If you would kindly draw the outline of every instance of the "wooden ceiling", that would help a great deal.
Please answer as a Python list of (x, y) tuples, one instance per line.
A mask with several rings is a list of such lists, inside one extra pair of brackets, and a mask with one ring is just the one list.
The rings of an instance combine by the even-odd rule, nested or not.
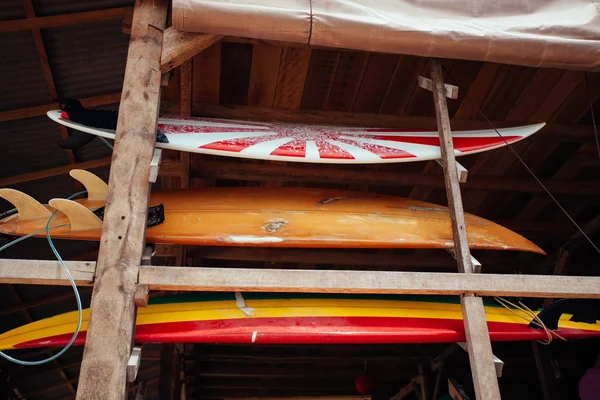
[[(162, 113), (357, 126), (386, 126), (436, 129), (431, 93), (417, 87), (417, 75), (428, 76), (427, 60), (419, 57), (316, 48), (227, 37), (175, 70), (173, 78), (163, 92)], [(442, 60), (448, 82), (459, 86), (459, 99), (448, 101), (454, 129), (489, 128), (479, 109), (496, 127), (547, 121), (548, 126), (528, 140), (512, 146), (573, 217), (597, 239), (600, 204), (600, 162), (592, 125), (591, 102), (598, 117), (600, 110), (600, 74), (457, 60)], [(567, 241), (577, 230), (509, 150), (503, 149), (459, 159), (469, 171), (469, 179), (463, 188), (465, 211), (496, 221), (526, 236), (547, 251), (550, 257), (501, 252), (475, 252), (485, 272), (508, 272), (552, 273), (557, 252), (565, 242), (571, 248), (580, 245), (568, 271), (562, 273), (597, 275), (598, 254), (578, 238)], [(396, 195), (442, 204), (446, 202), (440, 167), (434, 162), (426, 162), (376, 166), (336, 166), (257, 161), (167, 152), (161, 171), (163, 187), (252, 186), (302, 186), (329, 187)], [(187, 350), (191, 394), (202, 393), (194, 397), (219, 398), (228, 394), (253, 393), (263, 394), (306, 383), (277, 378), (276, 370), (303, 371), (296, 358), (318, 365), (321, 356), (336, 359), (335, 367), (343, 378), (338, 388), (325, 385), (320, 393), (329, 394), (336, 388), (348, 395), (359, 358), (380, 357), (382, 349), (366, 349), (357, 356), (357, 349), (336, 350), (329, 348), (298, 348), (291, 357), (283, 348), (281, 357), (269, 356), (269, 350), (202, 346)], [(251, 249), (249, 248), (189, 248), (183, 260), (179, 250), (159, 248), (159, 254), (168, 258), (168, 263), (235, 267), (344, 268), (387, 270), (456, 270), (454, 260), (443, 251)], [(61, 95), (61, 78), (51, 66), (61, 65), (63, 55), (49, 56), (44, 49), (44, 29), (76, 23), (85, 23), (123, 17), (127, 9), (104, 10), (84, 17), (58, 15), (36, 18), (31, 1), (25, 1), (27, 20), (0, 22), (0, 33), (31, 29), (49, 93)], [(70, 398), (75, 393), (81, 349), (68, 352), (70, 357), (38, 370), (20, 370), (20, 378), (12, 383), (23, 398)], [(72, 299), (63, 288), (50, 293), (42, 288), (34, 288), (25, 295), (23, 288), (9, 287), (14, 304), (8, 311), (32, 321), (37, 306), (51, 307), (61, 311), (72, 310)], [(74, 65), (90, 86), (90, 93), (83, 93), (88, 106), (104, 107), (118, 102), (121, 94), (103, 90), (103, 81), (85, 75), (87, 55), (82, 55)], [(531, 352), (519, 350), (509, 379), (520, 384), (506, 388), (511, 398), (531, 398), (519, 390), (532, 382), (517, 379), (532, 371)], [(35, 172), (33, 176), (16, 175), (2, 178), (3, 186), (65, 173), (83, 160), (67, 151), (67, 165)], [(39, 116), (56, 105), (36, 103), (2, 108), (0, 122)], [(391, 381), (400, 386), (416, 372), (416, 364), (391, 361), (383, 366), (399, 374)], [(148, 398), (155, 398), (157, 389), (158, 354), (150, 352), (142, 369), (153, 387)], [(258, 383), (248, 369), (242, 371), (238, 362), (257, 359), (260, 373), (267, 377)], [(59, 374), (56, 380), (34, 386), (28, 375), (41, 380), (43, 374)], [(85, 161), (84, 167), (95, 168), (109, 163), (107, 158)], [(435, 356), (437, 348), (418, 353), (426, 358)], [(94, 251), (73, 258), (96, 259)], [(218, 385), (219, 379), (227, 379), (227, 390)], [(45, 158), (41, 150), (31, 158)], [(41, 358), (41, 354), (29, 353), (29, 357)], [(407, 356), (397, 349), (399, 359)], [(276, 389), (264, 391), (257, 386)]]

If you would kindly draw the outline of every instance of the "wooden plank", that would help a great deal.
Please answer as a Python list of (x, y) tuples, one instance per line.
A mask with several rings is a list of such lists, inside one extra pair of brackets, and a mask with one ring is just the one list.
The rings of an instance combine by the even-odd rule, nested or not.
[(208, 48), (193, 58), (193, 75), (192, 84), (193, 88), (192, 93), (193, 103), (205, 103), (218, 104), (220, 95), (220, 79), (222, 43), (218, 42)]
[(369, 53), (347, 52), (342, 52), (337, 67), (335, 75), (329, 94), (325, 109), (332, 111), (351, 111), (354, 104), (369, 57)]
[[(452, 85), (448, 84), (444, 84), (444, 96), (451, 99), (458, 99), (459, 90), (457, 86)], [(429, 91), (433, 91), (433, 84), (432, 80), (419, 75), (418, 77), (418, 86)]]
[(179, 66), (199, 53), (221, 40), (222, 35), (187, 32), (178, 31), (170, 27), (165, 30), (163, 38), (163, 43), (161, 59), (161, 73), (164, 74), (173, 69)]
[[(433, 59), (430, 66), (433, 85), (433, 93), (440, 143), (449, 211), (451, 217), (454, 242), (454, 253), (458, 266), (459, 271), (465, 273), (473, 273), (473, 267), (468, 242), (461, 195), (455, 158), (449, 118), (444, 91), (444, 83), (441, 65), (438, 60)], [(461, 306), (475, 390), (478, 399), (500, 399), (500, 395), (498, 383), (496, 376), (483, 303), (482, 299), (469, 294), (461, 297)]]
[(457, 111), (469, 92), (474, 81), (483, 67), (484, 63), (480, 61), (464, 60), (455, 60), (451, 70), (449, 72), (447, 79), (450, 83), (459, 87), (458, 99), (448, 102), (448, 111), (451, 118), (454, 118)]
[(138, 0), (135, 7), (123, 88), (123, 96), (120, 105), (105, 214), (96, 272), (95, 284), (91, 302), (91, 309), (77, 394), (77, 400), (102, 398), (109, 400), (124, 399), (126, 392), (126, 368), (130, 353), (135, 326), (136, 310), (134, 299), (138, 271), (142, 256), (148, 208), (150, 163), (155, 143), (160, 97), (160, 62), (163, 32), (166, 25), (168, 3), (164, 0)]
[[(421, 272), (360, 271), (350, 270), (302, 270), (235, 268), (193, 268), (166, 266), (141, 266), (139, 276), (139, 284), (148, 285), (150, 290), (231, 291), (272, 291), (277, 292), (395, 294), (425, 294), (458, 295), (465, 293), (476, 293), (482, 296), (513, 296), (543, 298), (600, 298), (600, 278), (592, 277), (541, 275), (469, 274)], [(0, 284), (36, 284), (66, 286), (70, 285), (65, 273), (56, 261), (0, 259)], [(92, 286), (96, 262), (66, 261), (67, 265), (79, 286)]]
[(543, 396), (543, 400), (558, 400), (561, 398), (556, 377), (552, 367), (552, 362), (547, 352), (547, 348), (541, 345), (537, 342), (532, 341), (531, 344), (540, 386)]
[[(252, 45), (240, 43), (222, 43), (221, 50), (222, 50), (221, 57), (220, 95), (219, 102), (222, 104), (246, 104), (248, 93), (252, 52)], [(208, 77), (210, 80), (215, 78)]]
[(510, 110), (505, 119), (509, 121), (528, 121), (544, 101), (560, 79), (564, 72), (563, 70), (544, 68), (540, 68), (536, 72), (529, 84), (521, 94)]
[(115, 19), (122, 19), (125, 15), (129, 7), (120, 7), (101, 10), (63, 14), (52, 16), (41, 17), (4, 21), (0, 22), (0, 33), (19, 31), (25, 30), (50, 28), (62, 26), (82, 24)]
[(399, 114), (403, 111), (411, 96), (416, 83), (416, 76), (422, 72), (427, 59), (415, 56), (404, 55), (399, 57), (396, 67), (379, 110), (380, 113), (387, 114)]
[(254, 44), (250, 76), (247, 105), (273, 107), (274, 101), (275, 93), (282, 52), (282, 47), (263, 43)]
[[(47, 111), (53, 110), (59, 108), (57, 103), (51, 103), (51, 104), (4, 111), (0, 111), (0, 122), (20, 119), (38, 116), (45, 115)], [(80, 99), (84, 107), (92, 107), (117, 103), (121, 100), (121, 93), (113, 93), (111, 94), (103, 95)]]
[(567, 101), (563, 101), (563, 105), (559, 111), (553, 116), (552, 121), (559, 123), (573, 124), (578, 122), (589, 110), (590, 97), (591, 98), (592, 106), (600, 96), (600, 74), (587, 72), (588, 80), (587, 84), (584, 76), (582, 81)]
[(359, 90), (352, 110), (354, 112), (362, 112), (377, 113), (382, 103), (399, 59), (399, 55), (371, 53), (363, 75)]
[(473, 379), (474, 387), (477, 399), (501, 399), (500, 394), (489, 336), (482, 298), (471, 295), (461, 296), (461, 306), (467, 342), (469, 357)]
[(570, 98), (585, 77), (583, 71), (564, 71), (561, 77), (533, 114), (530, 119), (533, 122), (543, 122), (550, 121), (552, 117), (563, 105), (566, 99)]
[[(34, 260), (0, 259), (0, 283), (5, 284), (32, 284), (69, 286), (70, 282), (65, 272), (58, 261)], [(96, 262), (64, 261), (78, 286), (91, 286), (94, 280)]]
[(454, 118), (463, 119), (480, 119), (478, 108), (482, 109), (497, 77), (502, 74), (507, 67), (505, 65), (493, 63), (484, 63), (454, 115)]
[(151, 266), (140, 268), (139, 283), (148, 285), (151, 290), (227, 291), (250, 291), (254, 292), (267, 291), (278, 292), (396, 294), (432, 294), (459, 295), (465, 293), (476, 293), (482, 296), (506, 296), (568, 298), (600, 298), (600, 278), (592, 277), (489, 274), (432, 273), (416, 272), (361, 271), (343, 270), (301, 270), (234, 268), (196, 268)]
[(0, 187), (6, 187), (21, 183), (55, 176), (69, 173), (73, 169), (85, 169), (87, 170), (104, 166), (110, 164), (111, 160), (109, 157), (100, 159), (76, 163), (35, 172), (28, 173), (5, 178), (0, 178)]
[(296, 109), (300, 107), (302, 100), (303, 91), (310, 61), (311, 49), (307, 48), (285, 47), (283, 50), (277, 82), (274, 105), (276, 107), (288, 109)]
[[(200, 169), (192, 171), (192, 176), (200, 176), (218, 179), (254, 180), (296, 182), (324, 182), (329, 183), (333, 180), (339, 183), (356, 183), (386, 186), (419, 186), (440, 188), (444, 187), (443, 175), (439, 174), (431, 174), (385, 171), (379, 171), (373, 168), (365, 167), (359, 171), (331, 165), (287, 164), (286, 165), (260, 164), (248, 162), (222, 161), (209, 161), (205, 159), (196, 158), (194, 167)], [(535, 185), (533, 179), (521, 178), (483, 177), (472, 176), (462, 187), (467, 189), (509, 192), (546, 193), (539, 185)], [(600, 187), (595, 180), (576, 181), (560, 180), (548, 180), (543, 183), (554, 195), (573, 195), (600, 196)]]
[(534, 76), (536, 69), (530, 67), (510, 65), (503, 76), (495, 81), (484, 107), (482, 109), (484, 115), (489, 119), (504, 120), (512, 107), (515, 104)]
[(332, 50), (313, 50), (311, 54), (310, 62), (301, 102), (302, 109), (315, 109), (320, 110), (324, 109), (327, 102), (340, 57), (340, 52)]
[[(54, 80), (49, 63), (47, 54), (41, 33), (39, 28), (32, 29), (32, 35), (42, 70), (47, 86), (50, 99), (57, 98), (58, 94), (55, 85)], [(31, 0), (24, 0), (24, 7), (26, 12), (27, 18), (36, 18), (35, 11)], [(69, 137), (66, 126), (61, 125), (57, 125), (62, 139), (66, 139)], [(68, 160), (71, 164), (75, 163), (75, 158), (73, 150), (69, 149), (64, 149)]]

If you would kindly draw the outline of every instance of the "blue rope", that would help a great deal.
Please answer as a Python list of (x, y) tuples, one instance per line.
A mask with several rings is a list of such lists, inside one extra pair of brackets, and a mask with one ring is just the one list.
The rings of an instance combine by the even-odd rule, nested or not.
[[(27, 235), (16, 239), (0, 247), (0, 252), (11, 246), (40, 233), (45, 232), (49, 244), (52, 250), (68, 277), (74, 292), (78, 309), (78, 320), (76, 329), (68, 344), (58, 353), (46, 359), (37, 361), (26, 361), (17, 359), (8, 355), (1, 351), (0, 352), (0, 356), (14, 363), (22, 365), (31, 366), (44, 364), (52, 361), (58, 358), (68, 350), (76, 339), (81, 327), (83, 310), (80, 295), (73, 277), (64, 262), (56, 248), (50, 236), (50, 229), (71, 225), (69, 224), (61, 224), (56, 226), (50, 227), (50, 223), (59, 210), (55, 210), (49, 218), (44, 229), (36, 231)], [(68, 201), (80, 195), (88, 193), (86, 190), (75, 194), (69, 197)]]

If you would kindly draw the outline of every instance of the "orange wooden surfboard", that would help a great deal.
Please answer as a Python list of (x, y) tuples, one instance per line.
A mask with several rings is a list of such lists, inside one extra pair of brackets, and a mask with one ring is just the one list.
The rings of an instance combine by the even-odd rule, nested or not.
[[(147, 229), (147, 242), (190, 245), (343, 248), (453, 248), (452, 230), (447, 208), (429, 203), (396, 197), (328, 189), (239, 187), (158, 191), (151, 194), (150, 206), (164, 204), (165, 222)], [(52, 221), (52, 226), (68, 224), (51, 230), (52, 238), (100, 240), (102, 222), (89, 210), (104, 206), (105, 184), (89, 172), (78, 170), (71, 173), (88, 188), (91, 198), (75, 202), (62, 199), (53, 199), (48, 203), (61, 211)], [(470, 247), (474, 249), (515, 250), (543, 253), (542, 249), (520, 235), (492, 222), (472, 215), (465, 214)], [(44, 228), (49, 215), (36, 216), (36, 208), (31, 203), (36, 201), (24, 194), (2, 188), (0, 195), (13, 203), (20, 210), (26, 210), (26, 218), (21, 218), (18, 213), (0, 221), (0, 233), (21, 236)]]

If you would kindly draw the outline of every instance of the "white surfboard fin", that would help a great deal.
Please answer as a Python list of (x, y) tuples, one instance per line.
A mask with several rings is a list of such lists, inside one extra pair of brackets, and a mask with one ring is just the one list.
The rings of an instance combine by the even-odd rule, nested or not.
[(105, 201), (108, 193), (108, 185), (100, 178), (96, 175), (86, 170), (78, 169), (74, 169), (70, 171), (71, 177), (80, 182), (84, 186), (87, 191), (87, 196), (88, 200), (93, 201)]
[(30, 220), (44, 218), (46, 219), (50, 217), (52, 213), (44, 206), (32, 197), (20, 191), (8, 188), (0, 189), (0, 197), (10, 202), (17, 209), (19, 220)]
[(101, 229), (103, 223), (101, 219), (97, 217), (94, 213), (84, 206), (74, 201), (60, 198), (49, 200), (50, 207), (51, 206), (63, 213), (67, 216), (70, 222), (72, 231), (88, 230), (93, 229)]

